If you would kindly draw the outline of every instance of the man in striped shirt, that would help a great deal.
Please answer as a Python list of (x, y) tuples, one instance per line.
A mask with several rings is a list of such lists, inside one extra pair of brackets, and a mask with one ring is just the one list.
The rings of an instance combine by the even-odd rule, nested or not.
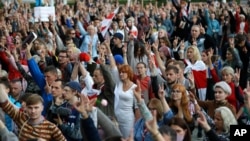
[(6, 113), (12, 118), (17, 125), (19, 129), (19, 139), (20, 141), (24, 141), (32, 139), (43, 139), (47, 141), (66, 141), (65, 137), (62, 134), (59, 128), (54, 124), (45, 119), (42, 115), (43, 108), (43, 101), (42, 97), (37, 94), (33, 94), (29, 96), (25, 102), (26, 102), (26, 108), (25, 112), (19, 110), (12, 105), (8, 100), (7, 94), (5, 92), (3, 88), (2, 84), (0, 84), (0, 106), (3, 110)]

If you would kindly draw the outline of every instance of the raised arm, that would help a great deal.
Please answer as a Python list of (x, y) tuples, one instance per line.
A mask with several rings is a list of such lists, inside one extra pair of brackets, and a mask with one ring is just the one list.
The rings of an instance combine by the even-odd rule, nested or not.
[(121, 134), (119, 130), (119, 128), (118, 130), (115, 124), (114, 126), (114, 124), (110, 119), (110, 118), (105, 115), (98, 107), (97, 109), (97, 113), (98, 123), (102, 128), (104, 131), (106, 136), (109, 137), (117, 136), (121, 136)]
[(128, 61), (127, 52), (127, 43), (124, 43), (124, 47), (122, 49), (123, 54), (124, 64), (128, 65)]
[(79, 68), (81, 73), (81, 77), (85, 83), (85, 86), (88, 91), (93, 89), (92, 88), (92, 87), (94, 83), (92, 77), (91, 78), (90, 74), (85, 68), (83, 64), (79, 64)]
[(127, 44), (127, 48), (129, 48), (129, 50), (127, 50), (127, 60), (128, 64), (131, 64), (132, 61), (134, 61), (134, 40), (130, 40)]
[(82, 135), (86, 135), (84, 136), (88, 139), (86, 140), (97, 141), (101, 141), (100, 137), (99, 136), (98, 131), (95, 126), (93, 121), (89, 116), (87, 110), (88, 109), (90, 105), (89, 104), (89, 100), (87, 96), (83, 95), (79, 95), (80, 99), (79, 102), (75, 103), (74, 107), (81, 115), (81, 129)]
[(105, 43), (107, 48), (107, 52), (109, 56), (110, 66), (112, 69), (117, 68), (116, 63), (113, 56), (110, 46), (110, 40), (106, 40)]
[(144, 101), (141, 97), (141, 88), (139, 80), (137, 80), (137, 86), (134, 90), (133, 93), (134, 91), (134, 95), (136, 99), (138, 107), (139, 107), (139, 110), (141, 115), (146, 121), (151, 120), (153, 119), (151, 118), (153, 118), (151, 113), (147, 107)]
[(160, 57), (160, 55), (158, 49), (158, 41), (156, 41), (152, 46), (154, 51), (157, 63), (159, 67), (164, 78), (166, 78), (165, 75), (166, 77), (165, 70), (166, 69), (162, 60)]
[(105, 81), (105, 87), (109, 88), (113, 90), (115, 86), (115, 83), (113, 79), (112, 80), (112, 76), (110, 72), (110, 71), (106, 65), (102, 64), (101, 63), (100, 68), (102, 73)]
[(44, 76), (41, 71), (39, 67), (38, 66), (38, 65), (32, 57), (31, 52), (30, 54), (31, 44), (30, 44), (28, 45), (27, 46), (26, 51), (26, 55), (28, 62), (28, 64), (30, 72), (36, 83), (42, 91), (43, 89), (44, 91), (44, 88), (46, 84), (46, 82)]
[(0, 84), (0, 103), (4, 103), (4, 102), (8, 101), (8, 96), (4, 89), (5, 88), (3, 84)]
[(71, 79), (73, 81), (77, 80), (78, 76), (79, 68), (80, 64), (81, 66), (80, 61), (79, 63), (78, 61), (74, 63), (73, 72), (72, 70)]
[(166, 124), (170, 121), (171, 117), (172, 119), (174, 115), (167, 102), (165, 96), (166, 94), (164, 90), (164, 86), (163, 84), (159, 86), (159, 90), (158, 95), (162, 104), (163, 108), (164, 115), (163, 118), (163, 122)]
[(18, 70), (19, 70), (26, 81), (29, 79), (33, 79), (32, 76), (29, 75), (24, 69), (20, 63), (21, 62), (16, 62), (16, 63)]
[(187, 10), (189, 13), (190, 7), (191, 0), (188, 0), (187, 5)]
[(148, 121), (147, 120), (145, 124), (148, 130), (152, 135), (152, 137), (153, 137), (155, 141), (164, 141), (164, 139), (162, 135), (160, 133), (158, 129), (159, 128), (157, 123), (156, 110), (154, 110), (153, 113), (153, 119)]
[(178, 0), (171, 0), (174, 7), (178, 10), (180, 10), (180, 7), (177, 1)]
[(9, 60), (11, 65), (16, 69), (18, 69), (16, 63), (15, 64), (15, 60), (13, 56), (14, 55), (9, 54), (8, 57), (9, 55)]
[(16, 123), (19, 127), (22, 123), (23, 122), (27, 120), (23, 112), (20, 112), (18, 108), (14, 108), (16, 107), (12, 104), (11, 103), (8, 99), (8, 95), (5, 91), (5, 86), (2, 84), (0, 84), (0, 106), (4, 112), (10, 116)]
[(198, 113), (201, 109), (197, 102), (196, 98), (195, 97), (194, 93), (193, 93), (189, 91), (189, 98), (192, 103), (194, 103), (195, 108), (195, 112)]
[(80, 21), (77, 21), (77, 25), (79, 29), (82, 36), (83, 36), (87, 35), (87, 33), (82, 24)]
[(166, 100), (165, 96), (166, 94), (164, 90), (164, 86), (162, 83), (159, 87), (159, 90), (158, 95), (163, 106), (163, 112), (166, 113), (170, 111), (171, 110)]
[(204, 17), (206, 21), (206, 23), (207, 25), (211, 23), (209, 16), (209, 12), (207, 8), (206, 7), (204, 13), (205, 11), (205, 16)]
[(241, 60), (237, 49), (235, 48), (233, 48), (233, 55), (235, 60), (234, 60), (236, 63), (236, 67), (241, 69), (243, 66), (242, 60)]
[(102, 43), (106, 40), (105, 39), (103, 36), (101, 31), (102, 27), (100, 24), (98, 27), (98, 31), (97, 32), (98, 38), (101, 44)]
[(209, 51), (208, 53), (207, 51), (208, 59), (208, 66), (210, 70), (212, 78), (215, 83), (220, 81), (220, 80), (214, 67), (212, 63), (212, 58), (211, 60), (212, 56), (213, 53)]
[(149, 62), (149, 67), (150, 73), (151, 85), (153, 92), (156, 98), (160, 98), (158, 96), (158, 91), (159, 87), (158, 89), (159, 83), (158, 85), (157, 81), (158, 83), (157, 78), (158, 80), (157, 76), (158, 74), (156, 68), (155, 63), (152, 56), (151, 56), (148, 58)]
[(59, 50), (61, 50), (65, 48), (64, 44), (61, 38), (58, 34), (55, 28), (55, 25), (52, 25), (51, 28), (51, 30), (55, 39), (56, 44)]
[(240, 14), (243, 14), (246, 18), (246, 20), (248, 16), (245, 12), (242, 6), (240, 6)]
[(218, 135), (215, 131), (209, 124), (208, 122), (210, 122), (207, 120), (212, 120), (207, 118), (209, 116), (204, 115), (207, 113), (203, 112), (199, 111), (201, 112), (198, 112), (199, 116), (199, 118), (197, 118), (198, 123), (199, 123), (204, 130), (206, 134), (209, 139), (209, 140), (218, 141), (229, 141), (229, 138), (225, 136), (218, 136)]

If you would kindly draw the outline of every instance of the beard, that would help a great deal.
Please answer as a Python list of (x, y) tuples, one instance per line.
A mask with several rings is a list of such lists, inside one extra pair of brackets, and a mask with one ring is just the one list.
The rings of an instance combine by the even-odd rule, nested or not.
[(170, 86), (176, 83), (178, 81), (176, 80), (174, 81), (168, 82), (166, 83)]

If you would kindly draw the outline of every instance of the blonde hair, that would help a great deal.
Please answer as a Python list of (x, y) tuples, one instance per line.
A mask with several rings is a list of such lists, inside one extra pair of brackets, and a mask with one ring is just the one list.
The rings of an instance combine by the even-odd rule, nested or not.
[(192, 49), (193, 51), (194, 56), (194, 60), (197, 61), (201, 60), (201, 55), (197, 46), (191, 45), (193, 46), (189, 46), (187, 49), (186, 54), (186, 59), (187, 57), (187, 53), (189, 49)]
[(229, 74), (233, 76), (234, 76), (234, 72), (233, 68), (229, 66), (226, 66), (222, 68), (221, 73), (222, 75), (224, 73)]

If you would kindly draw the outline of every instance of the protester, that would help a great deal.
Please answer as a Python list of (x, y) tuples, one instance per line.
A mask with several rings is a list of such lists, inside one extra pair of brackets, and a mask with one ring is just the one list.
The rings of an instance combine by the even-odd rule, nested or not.
[(27, 105), (26, 113), (23, 112), (18, 109), (15, 108), (9, 101), (6, 92), (5, 93), (2, 83), (0, 86), (1, 87), (0, 94), (0, 105), (4, 112), (6, 112), (14, 121), (17, 125), (19, 130), (19, 139), (22, 140), (37, 139), (42, 138), (48, 140), (66, 141), (65, 137), (62, 134), (59, 128), (54, 124), (45, 119), (42, 115), (43, 108), (44, 108), (43, 104), (43, 100), (42, 97), (36, 94), (31, 95), (26, 101), (26, 107)]
[[(63, 83), (76, 82), (81, 84), (81, 95), (87, 96), (96, 109), (85, 115), (87, 127), (92, 127), (91, 118), (96, 128), (108, 131), (115, 126), (109, 127), (102, 123), (103, 127), (99, 128), (99, 117), (94, 115), (102, 112), (110, 120), (114, 122), (118, 121), (120, 129), (116, 134), (119, 140), (121, 135), (128, 140), (139, 135), (135, 130), (132, 134), (131, 130), (139, 119), (143, 119), (143, 115), (140, 115), (133, 90), (137, 87), (136, 80), (140, 80), (139, 84), (143, 91), (141, 99), (153, 106), (151, 102), (158, 99), (163, 100), (161, 96), (157, 95), (159, 88), (166, 92), (165, 98), (171, 109), (178, 117), (193, 125), (196, 115), (191, 109), (199, 105), (207, 110), (207, 114), (213, 117), (215, 109), (225, 106), (232, 110), (233, 115), (237, 112), (240, 117), (247, 115), (247, 94), (241, 91), (247, 87), (247, 82), (250, 78), (250, 64), (249, 59), (250, 45), (247, 37), (249, 30), (249, 7), (233, 2), (228, 3), (215, 1), (201, 2), (195, 2), (188, 0), (174, 0), (170, 2), (160, 1), (134, 1), (128, 0), (126, 4), (121, 3), (117, 0), (92, 0), (86, 1), (78, 0), (67, 3), (67, 0), (36, 0), (35, 8), (30, 3), (19, 0), (10, 0), (1, 2), (0, 19), (0, 78), (7, 77), (11, 87), (10, 95), (19, 103), (19, 98), (36, 93), (42, 97), (43, 103), (39, 101), (44, 106), (42, 114), (55, 123), (62, 123), (58, 119), (57, 108), (64, 104), (63, 97), (70, 101), (70, 108), (77, 102), (66, 96), (74, 95), (74, 89), (70, 94), (62, 91)], [(20, 111), (29, 114), (29, 99), (24, 97)], [(36, 39), (30, 43), (24, 43), (25, 39), (31, 36), (31, 32), (37, 35)], [(146, 128), (160, 140), (162, 139), (158, 131), (153, 128)], [(169, 128), (164, 129), (162, 125), (160, 132), (169, 135), (173, 135)], [(181, 83), (186, 89), (179, 93), (180, 88), (172, 87)], [(85, 133), (82, 138), (89, 138), (88, 128)], [(46, 9), (46, 12), (37, 13), (37, 9)], [(105, 132), (109, 139), (113, 138), (109, 132)], [(198, 96), (197, 102), (193, 99), (193, 95)], [(75, 130), (73, 127), (68, 127), (69, 131)], [(19, 132), (19, 137), (23, 138), (23, 133)], [(81, 119), (78, 112), (79, 124)], [(221, 84), (220, 79), (226, 82)], [(249, 123), (242, 121), (243, 125)], [(64, 134), (71, 133), (66, 130)], [(99, 132), (100, 138), (104, 136)], [(78, 94), (74, 99), (79, 99)], [(45, 15), (48, 11), (51, 15)], [(180, 98), (186, 100), (174, 100)], [(161, 122), (158, 118), (155, 122)], [(189, 126), (190, 130), (195, 126)], [(6, 125), (7, 121), (2, 120)]]

